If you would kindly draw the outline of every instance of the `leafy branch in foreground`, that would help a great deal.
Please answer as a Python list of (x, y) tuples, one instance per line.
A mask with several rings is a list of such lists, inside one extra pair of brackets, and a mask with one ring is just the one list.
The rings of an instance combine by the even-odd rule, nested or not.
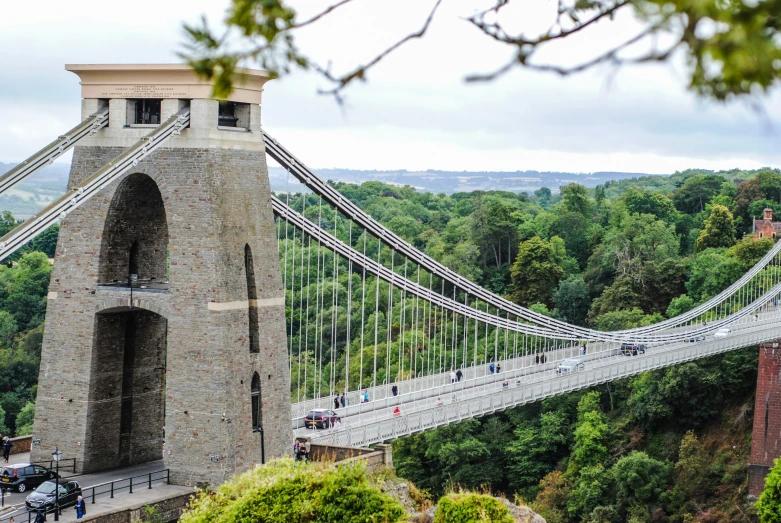
[[(494, 5), (465, 19), (466, 23), (488, 37), (515, 49), (512, 59), (494, 72), (469, 74), (466, 81), (490, 81), (517, 67), (566, 75), (581, 72), (603, 64), (614, 66), (666, 61), (679, 50), (687, 59), (689, 87), (700, 96), (721, 101), (768, 91), (781, 76), (781, 0), (558, 0), (557, 14), (547, 30), (535, 35), (512, 34), (504, 28), (518, 20), (504, 9), (513, 0), (496, 0)], [(200, 76), (214, 81), (214, 96), (225, 97), (231, 92), (239, 64), (257, 64), (275, 77), (288, 74), (297, 68), (317, 71), (332, 87), (320, 91), (342, 101), (343, 90), (356, 80), (365, 80), (369, 71), (391, 53), (413, 40), (423, 38), (437, 15), (442, 0), (435, 0), (418, 30), (401, 36), (365, 64), (357, 65), (342, 73), (334, 73), (331, 66), (318, 63), (295, 44), (295, 31), (323, 20), (354, 0), (340, 0), (309, 19), (299, 22), (295, 11), (283, 0), (232, 0), (225, 22), (229, 29), (222, 36), (215, 35), (204, 18), (199, 25), (184, 27), (187, 35), (186, 51), (181, 54)], [(598, 51), (581, 62), (569, 64), (564, 53), (559, 61), (538, 61), (539, 51), (599, 24), (615, 23), (617, 15), (624, 12), (633, 15), (641, 24), (635, 34), (617, 45)], [(232, 30), (240, 32), (239, 40), (228, 38)]]

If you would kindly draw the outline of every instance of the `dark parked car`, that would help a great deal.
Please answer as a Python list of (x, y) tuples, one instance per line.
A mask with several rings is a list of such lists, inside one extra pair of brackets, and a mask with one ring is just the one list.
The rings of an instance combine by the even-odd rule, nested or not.
[(326, 428), (334, 426), (338, 421), (340, 424), (340, 418), (333, 410), (323, 409), (313, 409), (305, 416), (305, 426), (307, 427)]
[(635, 356), (639, 354), (645, 354), (646, 350), (646, 345), (642, 344), (630, 343), (623, 343), (620, 349), (621, 353), (626, 356)]
[[(46, 481), (37, 487), (33, 492), (29, 494), (26, 500), (26, 505), (29, 510), (33, 511), (44, 510), (48, 512), (54, 511), (54, 506), (56, 499), (55, 493), (56, 485), (54, 481)], [(74, 505), (78, 496), (83, 493), (77, 481), (70, 481), (59, 485), (59, 501), (60, 507), (64, 508), (69, 507)]]
[(20, 493), (24, 492), (29, 488), (34, 488), (46, 481), (56, 477), (55, 472), (41, 466), (28, 463), (12, 464), (4, 466), (0, 472), (0, 488), (7, 489), (12, 488), (16, 489)]

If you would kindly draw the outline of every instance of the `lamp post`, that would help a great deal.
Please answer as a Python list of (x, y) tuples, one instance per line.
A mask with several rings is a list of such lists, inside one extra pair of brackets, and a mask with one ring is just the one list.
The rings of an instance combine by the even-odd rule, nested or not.
[(56, 447), (54, 452), (52, 452), (52, 457), (56, 464), (55, 480), (56, 486), (55, 493), (55, 504), (54, 521), (59, 521), (60, 508), (59, 505), (59, 463), (62, 456), (62, 452)]

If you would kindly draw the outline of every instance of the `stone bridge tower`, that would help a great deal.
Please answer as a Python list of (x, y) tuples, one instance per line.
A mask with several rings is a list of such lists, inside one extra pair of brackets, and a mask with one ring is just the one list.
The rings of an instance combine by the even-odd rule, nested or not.
[(75, 147), (68, 188), (74, 187), (179, 110), (190, 107), (191, 125), (62, 221), (48, 300), (31, 459), (48, 460), (56, 446), (86, 472), (163, 459), (175, 484), (219, 484), (231, 476), (288, 450), (291, 434), (283, 291), (260, 121), (261, 94), (268, 75), (247, 69), (229, 101), (210, 99), (211, 88), (183, 65), (72, 65), (65, 68), (81, 77), (83, 118), (108, 105), (110, 125)]

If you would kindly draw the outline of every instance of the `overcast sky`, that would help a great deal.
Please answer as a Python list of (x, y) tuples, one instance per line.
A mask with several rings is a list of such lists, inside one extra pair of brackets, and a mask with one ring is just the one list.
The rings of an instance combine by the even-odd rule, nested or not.
[[(760, 99), (763, 115), (741, 102), (725, 106), (698, 100), (687, 89), (681, 63), (624, 69), (614, 75), (605, 69), (565, 78), (519, 70), (488, 84), (466, 84), (462, 78), (469, 73), (489, 71), (508, 60), (510, 50), (483, 37), (462, 20), (482, 1), (447, 0), (426, 39), (412, 42), (370, 72), (368, 82), (348, 89), (346, 110), (316, 90), (329, 85), (315, 75), (300, 72), (267, 84), (264, 94), (263, 126), (309, 165), (322, 168), (479, 170), (608, 171), (667, 173), (694, 167), (717, 169), (781, 166), (778, 128), (781, 97)], [(66, 63), (175, 63), (184, 38), (181, 25), (205, 14), (215, 26), (222, 18), (229, 0), (135, 0), (131, 4), (98, 0), (5, 2), (0, 20), (0, 45), (3, 67), (0, 84), (0, 162), (20, 161), (78, 122), (80, 111), (78, 77), (63, 70)], [(331, 61), (337, 71), (365, 61), (407, 31), (418, 29), (431, 3), (427, 0), (359, 0), (299, 35), (301, 49), (323, 62)], [(636, 24), (623, 17), (617, 24), (599, 27), (579, 40), (563, 43), (548, 56), (573, 61), (630, 34)], [(525, 0), (526, 12), (511, 13), (528, 24), (543, 23), (553, 4), (548, 0)], [(326, 6), (324, 1), (291, 2), (305, 15)]]

